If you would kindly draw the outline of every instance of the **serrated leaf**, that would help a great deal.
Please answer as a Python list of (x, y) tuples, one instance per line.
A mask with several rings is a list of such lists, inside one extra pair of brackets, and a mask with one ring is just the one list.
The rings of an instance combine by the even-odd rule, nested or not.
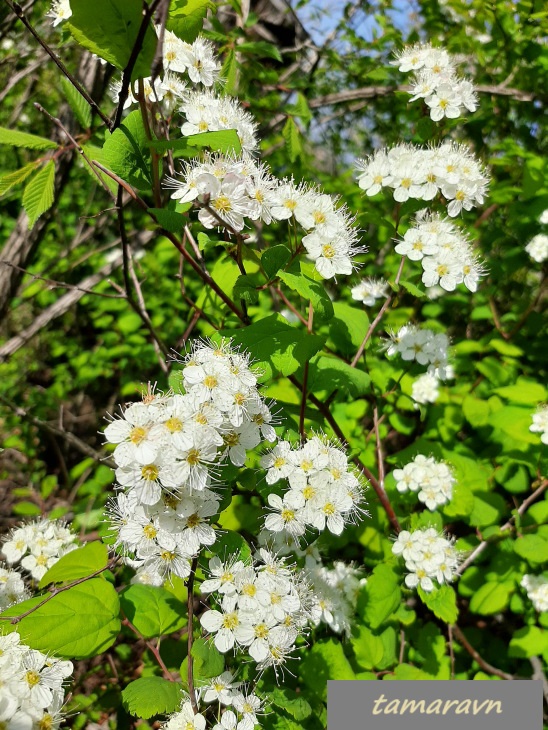
[(146, 190), (152, 188), (152, 171), (149, 144), (140, 111), (136, 110), (128, 115), (120, 127), (105, 140), (103, 151), (107, 167), (131, 185), (141, 190)]
[(153, 214), (163, 228), (168, 231), (177, 234), (181, 233), (187, 222), (187, 218), (178, 212), (161, 208), (150, 208), (149, 212)]
[(456, 595), (454, 590), (451, 586), (443, 585), (436, 590), (430, 592), (426, 592), (419, 588), (418, 593), (424, 604), (433, 612), (435, 616), (449, 624), (454, 624), (458, 616), (458, 609), (456, 601)]
[[(120, 632), (119, 607), (118, 594), (112, 585), (104, 579), (94, 578), (60, 593), (13, 626), (8, 622), (2, 622), (5, 631), (17, 631), (21, 636), (22, 641), (41, 651), (69, 659), (84, 659), (100, 654), (113, 644)], [(18, 616), (36, 605), (43, 600), (43, 596), (38, 596), (18, 604), (3, 612), (2, 616)]]
[(39, 590), (52, 583), (67, 583), (90, 575), (96, 571), (106, 567), (108, 560), (108, 551), (106, 546), (102, 543), (98, 541), (94, 541), (76, 549), (61, 557), (47, 572), (39, 582)]
[(279, 277), (291, 290), (295, 291), (307, 301), (311, 301), (314, 309), (314, 316), (321, 320), (326, 321), (330, 320), (334, 314), (333, 304), (328, 296), (322, 283), (315, 281), (303, 273), (297, 274), (286, 272), (280, 272)]
[(0, 195), (3, 195), (13, 187), (24, 181), (35, 170), (39, 163), (37, 162), (32, 162), (20, 169), (4, 175), (0, 177)]
[(225, 79), (225, 90), (228, 95), (236, 95), (238, 84), (238, 66), (234, 49), (232, 49), (228, 52), (220, 73), (221, 78)]
[(176, 599), (174, 595), (162, 588), (139, 584), (135, 584), (124, 589), (120, 595), (120, 602), (122, 611), (144, 638), (160, 637), (181, 629), (186, 623), (186, 613), (182, 603)]
[(55, 164), (53, 160), (49, 160), (27, 184), (23, 194), (22, 204), (27, 214), (29, 221), (29, 228), (33, 227), (39, 217), (51, 207), (54, 201)]
[(194, 665), (195, 677), (203, 679), (207, 679), (218, 676), (224, 671), (225, 661), (224, 657), (216, 648), (210, 640), (200, 638), (194, 641), (192, 648), (192, 656), (194, 659)]
[(172, 0), (170, 7), (169, 16), (167, 24), (167, 28), (173, 32), (184, 41), (191, 43), (196, 39), (203, 27), (203, 19), (206, 17), (208, 9), (215, 9), (215, 4), (209, 0)]
[(339, 389), (347, 393), (352, 397), (360, 397), (370, 391), (370, 376), (358, 368), (353, 368), (345, 362), (335, 357), (319, 355), (310, 365), (308, 386), (311, 393), (325, 390), (331, 392), (335, 389)]
[(237, 47), (238, 52), (241, 53), (253, 55), (262, 58), (267, 57), (282, 62), (282, 57), (278, 47), (271, 43), (264, 41), (259, 41), (255, 42), (250, 42), (239, 44)]
[(138, 679), (130, 683), (121, 693), (123, 707), (131, 714), (142, 719), (148, 719), (156, 715), (172, 713), (179, 709), (182, 699), (182, 687), (179, 683), (171, 682), (160, 677), (147, 677)]
[(43, 137), (27, 133), (0, 127), (0, 144), (5, 144), (16, 147), (22, 147), (28, 149), (44, 150), (51, 149), (55, 149), (59, 146), (53, 141)]
[(286, 147), (290, 161), (295, 162), (297, 158), (302, 156), (303, 150), (300, 137), (300, 132), (293, 118), (289, 116), (283, 128), (282, 133), (286, 143)]
[(273, 372), (280, 372), (286, 376), (293, 373), (322, 348), (324, 341), (324, 337), (307, 333), (290, 326), (283, 317), (274, 314), (239, 331), (226, 333), (233, 338), (235, 344), (242, 346), (251, 353), (260, 368), (264, 370), (264, 378), (271, 378)]
[(290, 715), (297, 721), (301, 721), (307, 719), (312, 713), (312, 708), (305, 698), (301, 697), (293, 689), (282, 687), (274, 687), (268, 690), (268, 697), (271, 704), (283, 710)]
[(279, 270), (283, 268), (287, 264), (291, 257), (291, 252), (289, 248), (284, 245), (281, 244), (273, 246), (265, 250), (261, 258), (261, 263), (268, 280), (272, 280)]
[[(109, 176), (94, 166), (92, 170), (85, 160), (82, 160), (83, 166), (87, 173), (97, 182), (97, 174), (105, 184), (110, 191), (116, 194), (119, 185)], [(102, 148), (89, 144), (83, 144), (82, 148), (87, 158), (91, 161), (95, 161), (108, 168), (107, 157)]]
[(330, 337), (337, 346), (342, 354), (350, 355), (354, 355), (364, 338), (369, 326), (369, 319), (366, 313), (362, 310), (341, 302), (334, 302), (334, 317), (329, 325)]
[[(139, 0), (71, 0), (72, 15), (65, 25), (77, 42), (85, 48), (99, 56), (121, 70), (126, 67), (136, 42), (142, 20), (143, 3)], [(158, 41), (151, 22), (145, 34), (132, 76), (132, 80), (149, 77), (157, 42)]]
[(426, 298), (426, 292), (422, 290), (414, 284), (408, 281), (400, 281), (399, 284), (400, 286), (413, 296), (420, 298)]
[(235, 299), (243, 300), (249, 305), (257, 303), (259, 298), (259, 293), (256, 287), (260, 284), (257, 274), (250, 274), (248, 275), (243, 275), (239, 276), (234, 285), (233, 290), (233, 295)]
[(368, 577), (366, 585), (360, 597), (359, 604), (359, 610), (367, 625), (374, 629), (380, 627), (390, 615), (396, 611), (401, 603), (401, 575), (393, 566), (381, 563), (375, 567), (372, 574)]
[(226, 530), (219, 536), (214, 544), (210, 547), (210, 551), (224, 561), (228, 559), (242, 560), (244, 563), (248, 563), (251, 556), (251, 550), (246, 540), (238, 533), (230, 530)]
[(83, 97), (66, 77), (61, 76), (60, 82), (67, 100), (70, 106), (82, 128), (86, 130), (90, 128), (92, 119), (91, 107)]
[(508, 604), (511, 591), (507, 585), (505, 584), (492, 581), (488, 581), (479, 587), (472, 596), (470, 602), (470, 612), (477, 613), (483, 615), (490, 615), (502, 611)]

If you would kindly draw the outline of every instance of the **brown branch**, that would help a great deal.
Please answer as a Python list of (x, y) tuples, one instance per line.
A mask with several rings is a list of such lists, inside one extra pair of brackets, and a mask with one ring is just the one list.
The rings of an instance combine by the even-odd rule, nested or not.
[(118, 99), (118, 105), (115, 116), (111, 129), (112, 132), (119, 127), (121, 122), (124, 106), (128, 96), (131, 81), (131, 77), (145, 38), (146, 33), (150, 26), (150, 22), (153, 15), (161, 0), (154, 0), (150, 6), (143, 0), (142, 20), (127, 64), (123, 72), (122, 83)]
[[(309, 360), (307, 359), (303, 368), (303, 375), (301, 399), (299, 422), (299, 431), (301, 439), (304, 442), (306, 436), (304, 426), (305, 415), (307, 396), (307, 388), (309, 369)], [(307, 332), (311, 335), (313, 324), (313, 313), (314, 313), (312, 301), (309, 301), (308, 310)]]
[(98, 105), (92, 98), (78, 80), (73, 76), (55, 53), (40, 36), (28, 20), (24, 12), (19, 3), (8, 0), (4, 0), (10, 8), (21, 21), (54, 62), (63, 74), (108, 127), (111, 128), (111, 123), (109, 119), (101, 110)]
[(62, 438), (69, 444), (96, 462), (105, 464), (113, 468), (115, 467), (114, 462), (111, 458), (100, 453), (79, 438), (61, 428), (54, 426), (31, 415), (23, 408), (13, 403), (0, 393), (0, 401), (17, 415), (43, 431), (53, 434)]
[[(471, 563), (475, 561), (478, 556), (482, 554), (493, 541), (483, 540), (460, 565), (456, 572), (457, 575), (461, 575)], [(548, 479), (544, 479), (538, 488), (524, 500), (517, 510), (517, 515), (522, 516), (533, 502), (548, 488)], [(512, 528), (516, 519), (516, 515), (512, 515), (508, 521), (499, 529), (501, 533)]]
[(489, 674), (493, 675), (506, 680), (515, 680), (514, 676), (496, 668), (483, 659), (477, 650), (473, 648), (459, 627), (454, 623), (451, 628), (454, 636), (476, 662), (482, 670)]
[(126, 616), (121, 623), (126, 626), (138, 636), (142, 640), (153, 655), (161, 668), (164, 675), (164, 678), (172, 682), (176, 681), (174, 677), (165, 664), (160, 654), (158, 646), (145, 638), (131, 622)]
[(198, 714), (198, 705), (194, 685), (193, 662), (192, 650), (193, 644), (193, 627), (194, 605), (194, 582), (199, 558), (195, 557), (192, 561), (190, 574), (187, 583), (187, 597), (188, 625), (187, 645), (188, 649), (187, 656), (187, 680), (189, 697), (194, 714)]
[(118, 555), (102, 568), (95, 571), (89, 575), (75, 580), (70, 583), (52, 590), (46, 598), (22, 614), (15, 617), (0, 616), (0, 620), (10, 621), (11, 625), (16, 625), (22, 620), (40, 608), (61, 593), (66, 591), (95, 577), (106, 570), (110, 570), (115, 565), (118, 560)]

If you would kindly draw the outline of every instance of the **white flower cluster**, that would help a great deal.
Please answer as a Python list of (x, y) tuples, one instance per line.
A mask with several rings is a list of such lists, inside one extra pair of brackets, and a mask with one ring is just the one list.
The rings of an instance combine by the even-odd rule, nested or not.
[(358, 183), (368, 196), (376, 195), (384, 187), (392, 188), (395, 201), (404, 202), (410, 199), (433, 200), (440, 191), (444, 198), (449, 201), (447, 211), (450, 217), (456, 217), (462, 210), (471, 210), (475, 205), (483, 203), (489, 179), (485, 170), (470, 151), (466, 145), (446, 141), (437, 147), (419, 148), (409, 144), (399, 144), (388, 150), (379, 150), (365, 160), (357, 160)]
[(0, 563), (0, 612), (12, 605), (20, 602), (29, 598), (31, 594), (27, 589), (20, 573), (15, 570), (3, 567), (2, 563)]
[(383, 279), (368, 278), (363, 280), (351, 289), (351, 294), (353, 299), (360, 301), (366, 306), (374, 306), (377, 299), (387, 298), (389, 296), (388, 291), (388, 282)]
[(58, 727), (62, 718), (61, 711), (64, 701), (63, 681), (72, 674), (73, 666), (71, 662), (58, 660), (20, 643), (20, 635), (16, 632), (0, 636), (0, 727), (14, 730), (49, 729)]
[(76, 543), (77, 537), (62, 521), (50, 521), (46, 519), (38, 519), (25, 524), (10, 531), (2, 545), (1, 553), (9, 565), (20, 564), (23, 569), (29, 573), (34, 580), (40, 581), (47, 571), (64, 555), (79, 547)]
[(355, 521), (363, 510), (359, 506), (363, 499), (363, 487), (359, 477), (349, 466), (346, 454), (327, 440), (315, 436), (306, 441), (302, 447), (294, 448), (286, 441), (281, 442), (261, 459), (261, 466), (267, 470), (266, 480), (269, 485), (285, 479), (289, 482), (289, 488), (282, 497), (274, 493), (269, 494), (268, 501), (272, 511), (265, 519), (264, 527), (267, 531), (291, 536), (297, 543), (308, 527), (322, 532), (327, 528), (332, 534), (340, 535), (346, 523)]
[(527, 591), (527, 597), (531, 600), (536, 611), (541, 612), (548, 612), (548, 579), (541, 575), (533, 575), (525, 574), (519, 584)]
[(181, 180), (167, 178), (168, 186), (176, 189), (171, 197), (183, 203), (195, 200), (203, 206), (198, 216), (202, 224), (209, 229), (225, 224), (239, 233), (245, 226), (245, 219), (260, 220), (267, 224), (273, 221), (294, 220), (308, 233), (301, 240), (309, 258), (315, 262), (315, 267), (323, 278), (329, 279), (339, 274), (351, 274), (353, 269), (352, 257), (363, 251), (357, 244), (358, 237), (353, 219), (344, 205), (337, 205), (338, 201), (317, 188), (304, 185), (295, 185), (292, 179), (279, 180), (270, 173), (265, 165), (258, 164), (249, 157), (229, 158), (222, 155), (211, 155), (202, 160), (195, 160), (184, 167)]
[(422, 211), (403, 236), (403, 240), (396, 245), (395, 251), (413, 261), (420, 261), (423, 269), (422, 280), (427, 287), (439, 286), (448, 291), (453, 291), (461, 282), (472, 292), (476, 291), (479, 278), (484, 274), (484, 268), (476, 256), (468, 239), (450, 220), (437, 214)]
[(276, 439), (270, 410), (257, 390), (257, 375), (251, 367), (248, 355), (231, 349), (230, 342), (225, 340), (217, 346), (198, 341), (185, 359), (181, 375), (184, 394), (162, 396), (150, 394), (141, 403), (134, 403), (125, 408), (121, 418), (114, 419), (105, 430), (106, 441), (116, 444), (113, 456), (117, 465), (116, 479), (125, 492), (121, 492), (110, 509), (114, 528), (117, 533), (116, 544), (135, 557), (132, 564), (143, 572), (142, 582), (160, 584), (172, 573), (183, 578), (189, 576), (191, 559), (204, 547), (215, 543), (216, 535), (208, 519), (219, 511), (219, 497), (210, 487), (222, 462), (228, 458), (236, 467), (244, 464), (247, 451), (258, 445), (263, 438), (273, 443)]
[(427, 372), (415, 379), (412, 384), (412, 389), (411, 396), (415, 403), (415, 410), (421, 404), (425, 405), (429, 403), (435, 403), (439, 396), (439, 379), (434, 374)]
[(397, 469), (393, 472), (397, 489), (401, 494), (409, 491), (418, 493), (418, 499), (422, 502), (432, 511), (451, 500), (454, 485), (456, 481), (453, 469), (447, 464), (443, 462), (438, 462), (432, 457), (428, 457), (418, 454), (413, 461), (407, 464), (401, 469)]
[(181, 132), (185, 136), (211, 131), (217, 131), (233, 129), (237, 131), (244, 152), (249, 153), (254, 152), (258, 146), (256, 131), (257, 126), (251, 114), (245, 111), (236, 99), (226, 96), (220, 96), (210, 91), (192, 91), (184, 94), (182, 103), (178, 109), (186, 118), (186, 122), (182, 125)]
[(444, 49), (432, 47), (430, 43), (426, 43), (404, 48), (402, 52), (397, 54), (397, 59), (391, 63), (397, 65), (402, 72), (415, 72), (412, 82), (412, 95), (410, 102), (422, 97), (430, 110), (430, 116), (433, 121), (439, 121), (445, 117), (453, 119), (460, 117), (464, 109), (474, 113), (479, 102), (472, 83), (467, 79), (459, 77), (456, 70), (454, 58)]
[(312, 588), (314, 596), (314, 604), (312, 610), (312, 622), (316, 627), (322, 622), (326, 624), (336, 633), (344, 633), (349, 638), (360, 587), (365, 584), (366, 580), (355, 566), (341, 561), (335, 561), (331, 569), (326, 567), (318, 560), (307, 558), (305, 568), (306, 574)]
[[(255, 694), (246, 690), (244, 685), (234, 682), (234, 677), (231, 672), (227, 671), (211, 680), (206, 686), (196, 690), (196, 697), (198, 704), (202, 701), (208, 703), (215, 702), (219, 703), (218, 723), (213, 726), (213, 730), (254, 730), (259, 724), (257, 717), (263, 707), (263, 701)], [(194, 714), (191, 702), (185, 699), (180, 710), (172, 715), (166, 723), (161, 726), (165, 730), (205, 730), (207, 722), (205, 715), (201, 712)]]
[(387, 347), (387, 355), (399, 353), (404, 361), (416, 361), (421, 365), (428, 365), (429, 372), (443, 379), (447, 378), (449, 340), (444, 333), (436, 333), (429, 329), (423, 328), (410, 324), (400, 328), (397, 333), (391, 333), (390, 342)]
[(534, 261), (538, 263), (543, 263), (548, 257), (548, 235), (540, 233), (532, 238), (530, 242), (526, 245), (525, 250)]
[(241, 560), (230, 560), (223, 562), (216, 556), (209, 561), (209, 572), (212, 577), (201, 584), (201, 591), (205, 593), (215, 593), (220, 610), (211, 609), (202, 614), (200, 621), (203, 628), (208, 632), (215, 635), (214, 643), (219, 652), (226, 653), (236, 646), (250, 655), (257, 664), (257, 669), (261, 671), (271, 666), (276, 670), (294, 651), (297, 637), (303, 634), (311, 615), (311, 593), (306, 577), (279, 557), (261, 547), (254, 563), (248, 566)]
[(70, 4), (70, 0), (53, 0), (50, 10), (46, 14), (46, 16), (52, 18), (54, 27), (72, 16), (72, 10)]
[(426, 593), (435, 589), (434, 580), (440, 585), (451, 582), (455, 576), (459, 563), (459, 552), (454, 548), (454, 538), (448, 539), (434, 528), (410, 532), (405, 530), (400, 532), (392, 548), (393, 555), (401, 555), (409, 572), (405, 578), (406, 587), (413, 588), (420, 586)]
[(541, 434), (540, 438), (542, 443), (548, 445), (548, 404), (538, 409), (538, 410), (532, 417), (533, 422), (529, 429), (532, 432)]

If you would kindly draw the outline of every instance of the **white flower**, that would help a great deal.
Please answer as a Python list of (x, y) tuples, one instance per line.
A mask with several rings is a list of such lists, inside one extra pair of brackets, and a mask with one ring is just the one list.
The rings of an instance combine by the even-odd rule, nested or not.
[(526, 245), (525, 250), (534, 261), (541, 263), (548, 259), (548, 235), (540, 233), (534, 236), (528, 244)]
[(191, 703), (188, 701), (183, 704), (180, 711), (172, 715), (168, 721), (163, 727), (167, 730), (205, 730), (206, 724), (206, 719), (202, 714), (198, 713), (195, 714)]
[(351, 294), (353, 299), (360, 301), (367, 306), (373, 306), (376, 302), (376, 300), (388, 297), (388, 282), (382, 279), (365, 279), (351, 289)]
[(528, 598), (531, 600), (536, 611), (541, 612), (548, 612), (548, 580), (545, 576), (539, 575), (529, 575), (525, 574), (519, 584), (526, 589)]
[(430, 373), (425, 373), (413, 381), (412, 388), (412, 399), (418, 404), (435, 403), (439, 396), (439, 379)]
[(53, 18), (53, 25), (54, 27), (72, 16), (72, 10), (70, 6), (70, 0), (53, 0), (51, 8), (46, 14), (46, 16)]
[(402, 556), (409, 572), (405, 579), (406, 586), (410, 588), (420, 587), (427, 592), (434, 590), (436, 580), (439, 585), (452, 581), (456, 574), (459, 562), (459, 555), (453, 546), (454, 540), (446, 538), (443, 534), (439, 534), (435, 528), (429, 528), (425, 530), (405, 531), (400, 532), (392, 548), (393, 554)]
[(235, 683), (233, 674), (229, 671), (225, 671), (220, 675), (210, 680), (210, 683), (203, 689), (203, 700), (206, 702), (218, 702), (223, 705), (231, 705), (233, 696), (233, 690), (238, 688), (241, 683)]
[(235, 641), (235, 632), (240, 624), (240, 613), (237, 607), (237, 601), (235, 597), (231, 597), (225, 596), (223, 600), (222, 611), (212, 610), (211, 609), (202, 614), (200, 618), (200, 623), (207, 632), (215, 635), (214, 643), (216, 647), (221, 653), (225, 653), (234, 647)]
[(532, 424), (529, 429), (532, 432), (541, 434), (541, 439), (542, 443), (548, 445), (548, 406), (542, 406), (532, 417)]

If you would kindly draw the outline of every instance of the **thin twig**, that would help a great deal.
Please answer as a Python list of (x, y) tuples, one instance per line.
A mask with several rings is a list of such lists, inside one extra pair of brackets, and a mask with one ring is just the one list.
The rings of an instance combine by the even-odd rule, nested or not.
[[(299, 431), (301, 439), (304, 443), (306, 436), (304, 426), (307, 397), (307, 389), (309, 369), (309, 362), (307, 359), (303, 367), (303, 375), (299, 421)], [(309, 301), (308, 310), (307, 332), (311, 335), (313, 324), (313, 313), (314, 313), (312, 301)]]
[(194, 685), (193, 662), (192, 650), (193, 644), (193, 626), (194, 604), (194, 582), (199, 558), (195, 557), (192, 562), (190, 574), (187, 583), (187, 599), (188, 625), (187, 648), (188, 646), (187, 659), (187, 680), (189, 697), (194, 714), (198, 714), (198, 705)]
[(158, 647), (144, 637), (126, 616), (121, 623), (126, 626), (138, 636), (142, 640), (153, 655), (161, 668), (164, 675), (164, 678), (172, 682), (176, 681), (174, 677), (165, 664), (160, 654)]
[(489, 674), (500, 677), (501, 679), (510, 680), (514, 680), (515, 676), (502, 671), (490, 664), (482, 658), (478, 651), (474, 649), (461, 630), (456, 624), (452, 624), (452, 631), (454, 636), (470, 655), (475, 660), (482, 670)]
[(66, 67), (54, 52), (40, 36), (28, 20), (24, 12), (19, 3), (8, 0), (4, 0), (10, 8), (17, 16), (37, 41), (52, 59), (57, 66), (78, 92), (98, 115), (110, 130), (111, 128), (111, 123), (109, 119), (101, 110), (98, 105), (91, 97), (85, 89), (75, 77), (70, 73)]
[(0, 620), (10, 621), (11, 625), (16, 625), (22, 620), (40, 608), (61, 593), (66, 591), (95, 577), (106, 570), (110, 570), (118, 562), (118, 556), (113, 559), (105, 566), (95, 571), (89, 575), (73, 581), (63, 586), (54, 589), (40, 602), (22, 614), (15, 617), (0, 616)]

